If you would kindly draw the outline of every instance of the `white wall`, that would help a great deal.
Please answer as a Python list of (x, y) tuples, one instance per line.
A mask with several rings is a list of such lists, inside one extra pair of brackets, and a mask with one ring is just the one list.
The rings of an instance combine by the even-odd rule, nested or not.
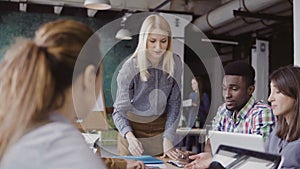
[(294, 0), (293, 3), (293, 8), (294, 24), (294, 65), (296, 65), (300, 66), (300, 1), (298, 0)]
[(256, 75), (255, 78), (255, 90), (253, 94), (254, 97), (259, 100), (263, 100), (266, 104), (268, 96), (268, 88), (269, 64), (269, 43), (268, 41), (260, 40), (256, 40), (256, 49), (252, 49), (252, 65), (255, 70)]

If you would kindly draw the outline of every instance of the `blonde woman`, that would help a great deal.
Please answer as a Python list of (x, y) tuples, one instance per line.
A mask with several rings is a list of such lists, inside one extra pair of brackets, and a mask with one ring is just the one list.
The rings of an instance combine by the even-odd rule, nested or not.
[(182, 70), (182, 63), (180, 57), (172, 53), (172, 36), (171, 29), (167, 21), (161, 16), (157, 14), (152, 14), (145, 19), (140, 30), (137, 48), (130, 58), (124, 63), (118, 75), (117, 80), (118, 88), (114, 105), (113, 119), (117, 128), (120, 132), (118, 146), (119, 153), (122, 155), (130, 155), (139, 156), (143, 154), (158, 155), (163, 153), (173, 159), (177, 158), (178, 154), (173, 147), (173, 141), (175, 132), (178, 125), (179, 115), (181, 103), (181, 95), (180, 91)]
[[(0, 169), (15, 169), (66, 168), (79, 169), (86, 168), (91, 169), (106, 168), (102, 160), (91, 151), (84, 140), (81, 134), (73, 124), (76, 118), (84, 119), (86, 115), (94, 105), (94, 100), (95, 93), (98, 93), (101, 80), (100, 68), (97, 68), (97, 64), (100, 60), (99, 56), (98, 45), (99, 39), (93, 36), (93, 31), (88, 27), (82, 23), (71, 20), (60, 20), (43, 24), (36, 32), (34, 40), (26, 39), (20, 40), (8, 50), (0, 66), (0, 88), (1, 92), (0, 99)], [(81, 50), (88, 40), (88, 38), (93, 50)], [(140, 169), (144, 167), (143, 163), (140, 163), (135, 166)]]

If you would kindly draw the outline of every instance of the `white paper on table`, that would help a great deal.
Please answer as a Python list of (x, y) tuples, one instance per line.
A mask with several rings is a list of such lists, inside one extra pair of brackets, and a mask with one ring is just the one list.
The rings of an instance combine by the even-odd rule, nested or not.
[(216, 161), (220, 163), (224, 166), (227, 166), (231, 163), (237, 159), (232, 157), (220, 155), (219, 154), (215, 154), (213, 158), (213, 161)]
[(245, 162), (238, 167), (240, 169), (253, 169), (257, 168), (262, 169), (269, 169), (273, 167), (273, 165), (270, 165), (270, 162), (259, 163), (257, 162), (251, 161), (247, 161)]
[(157, 167), (162, 168), (166, 168), (168, 167), (164, 164), (146, 164), (147, 167)]
[(93, 111), (104, 111), (104, 104), (103, 106), (104, 103), (102, 93), (100, 89), (98, 97), (94, 106), (92, 110)]
[(188, 100), (183, 100), (182, 105), (184, 106), (182, 107), (187, 107), (192, 106), (192, 99), (186, 99)]
[(245, 162), (236, 168), (240, 169), (254, 169), (258, 168), (261, 169), (269, 169), (273, 168), (274, 163), (266, 160), (255, 158), (251, 158), (253, 157), (249, 158), (248, 158)]
[(82, 133), (83, 136), (88, 145), (92, 146), (99, 137), (101, 141), (101, 133), (95, 134), (86, 133)]

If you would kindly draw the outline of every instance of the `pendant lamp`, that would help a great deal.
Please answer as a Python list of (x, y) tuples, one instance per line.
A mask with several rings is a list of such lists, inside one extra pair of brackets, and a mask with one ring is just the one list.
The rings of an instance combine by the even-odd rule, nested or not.
[(106, 10), (111, 8), (111, 5), (109, 0), (85, 0), (84, 5), (86, 8), (98, 10)]

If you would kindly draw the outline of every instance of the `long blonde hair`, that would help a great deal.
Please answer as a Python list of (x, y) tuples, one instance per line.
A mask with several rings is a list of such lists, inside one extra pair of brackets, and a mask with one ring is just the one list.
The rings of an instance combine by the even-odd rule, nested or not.
[(147, 70), (147, 69), (146, 46), (149, 33), (151, 33), (154, 29), (158, 29), (168, 33), (168, 46), (163, 58), (163, 62), (162, 69), (163, 71), (168, 73), (172, 77), (174, 73), (174, 63), (172, 49), (172, 34), (170, 26), (166, 20), (161, 16), (157, 14), (152, 14), (145, 19), (140, 30), (139, 37), (139, 39), (137, 47), (131, 58), (137, 57), (137, 62), (140, 73), (141, 78), (143, 81), (147, 81), (149, 74)]
[(47, 119), (49, 112), (58, 108), (64, 104), (64, 93), (71, 85), (74, 66), (81, 49), (85, 43), (93, 33), (91, 29), (85, 25), (79, 22), (65, 19), (47, 23), (41, 26), (36, 32), (34, 40), (24, 39), (18, 39), (15, 44), (6, 52), (5, 57), (0, 66), (0, 125), (0, 159), (2, 158), (7, 148), (17, 141), (26, 131), (30, 125)]

